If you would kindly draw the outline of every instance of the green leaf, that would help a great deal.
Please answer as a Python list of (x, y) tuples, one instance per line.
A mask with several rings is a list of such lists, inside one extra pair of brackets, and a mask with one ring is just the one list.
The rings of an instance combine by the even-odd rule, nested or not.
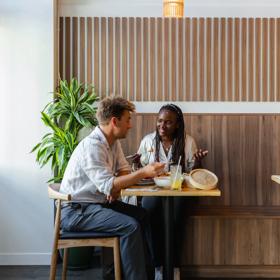
[(89, 95), (88, 91), (86, 91), (79, 97), (78, 102), (78, 104), (82, 104), (84, 101), (88, 99), (88, 95)]
[(76, 112), (75, 111), (74, 115), (76, 119), (81, 125), (89, 128), (92, 127), (92, 124), (84, 117)]
[(59, 170), (60, 169), (61, 169), (64, 163), (65, 157), (64, 159), (65, 153), (65, 147), (61, 146), (56, 152), (56, 157)]
[(38, 149), (40, 147), (41, 143), (42, 142), (38, 143), (38, 144), (34, 146), (30, 152), (31, 153), (32, 153)]

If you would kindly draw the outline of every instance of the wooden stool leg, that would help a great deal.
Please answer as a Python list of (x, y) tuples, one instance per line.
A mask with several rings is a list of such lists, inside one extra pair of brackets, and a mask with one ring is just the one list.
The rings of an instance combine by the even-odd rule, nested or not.
[(68, 248), (64, 248), (63, 264), (62, 279), (62, 280), (66, 280), (67, 269), (68, 257)]
[(49, 279), (51, 280), (55, 280), (56, 274), (57, 260), (58, 252), (55, 248), (52, 253), (51, 262), (50, 272), (50, 276)]
[(115, 276), (115, 280), (121, 280), (121, 268), (120, 253), (119, 242), (119, 238), (115, 238), (114, 243), (113, 251), (114, 255), (114, 266)]

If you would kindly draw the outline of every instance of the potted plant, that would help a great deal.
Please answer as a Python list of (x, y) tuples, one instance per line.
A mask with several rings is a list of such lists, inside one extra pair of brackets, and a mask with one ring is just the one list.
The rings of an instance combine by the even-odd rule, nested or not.
[[(96, 112), (96, 108), (94, 104), (98, 99), (94, 91), (92, 86), (81, 84), (74, 78), (69, 84), (65, 80), (61, 80), (57, 90), (54, 94), (54, 98), (44, 109), (41, 113), (41, 118), (43, 122), (51, 131), (44, 135), (39, 143), (35, 145), (31, 152), (37, 152), (36, 159), (41, 168), (51, 161), (51, 167), (53, 171), (53, 177), (47, 182), (53, 182), (57, 183), (61, 182), (67, 165), (72, 153), (79, 142), (85, 134), (88, 134), (97, 123), (95, 116)], [(68, 262), (69, 268), (83, 268), (88, 267), (92, 254), (92, 248), (74, 248), (69, 251), (69, 255)]]
[(68, 162), (73, 151), (81, 138), (82, 129), (91, 129), (97, 124), (95, 116), (96, 112), (96, 107), (93, 106), (98, 99), (91, 86), (79, 84), (76, 79), (72, 79), (69, 85), (66, 80), (61, 80), (57, 91), (54, 95), (54, 100), (47, 104), (43, 111), (41, 113), (41, 118), (45, 125), (53, 131), (44, 135), (39, 143), (33, 148), (31, 152), (37, 152), (36, 160), (42, 168), (44, 166), (50, 161), (54, 176), (47, 182), (61, 182)]

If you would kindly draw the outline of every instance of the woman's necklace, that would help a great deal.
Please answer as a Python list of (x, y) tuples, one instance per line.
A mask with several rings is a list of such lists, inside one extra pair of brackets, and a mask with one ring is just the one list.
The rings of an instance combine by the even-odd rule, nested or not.
[(165, 153), (167, 156), (172, 145), (172, 143), (167, 143), (169, 144), (165, 143), (162, 142), (162, 145)]

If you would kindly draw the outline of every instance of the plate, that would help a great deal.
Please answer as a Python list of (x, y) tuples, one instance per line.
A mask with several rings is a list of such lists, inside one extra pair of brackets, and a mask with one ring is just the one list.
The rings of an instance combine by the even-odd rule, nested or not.
[(153, 178), (150, 178), (146, 179), (142, 179), (137, 183), (135, 184), (139, 186), (144, 186), (153, 185), (155, 184)]

